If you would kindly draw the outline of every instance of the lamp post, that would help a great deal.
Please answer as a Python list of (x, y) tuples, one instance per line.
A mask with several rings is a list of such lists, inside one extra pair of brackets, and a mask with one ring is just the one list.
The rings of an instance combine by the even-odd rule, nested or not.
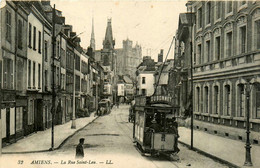
[(51, 146), (50, 150), (54, 150), (54, 122), (56, 110), (55, 107), (55, 101), (56, 97), (55, 88), (55, 63), (54, 65), (55, 57), (55, 45), (56, 41), (55, 34), (55, 15), (56, 17), (55, 8), (55, 3), (54, 6), (52, 10), (52, 27), (53, 25), (52, 34), (52, 62), (53, 60), (52, 65), (52, 107), (51, 111), (52, 115), (52, 119), (51, 136)]
[(73, 107), (72, 113), (73, 111), (72, 116), (72, 120), (71, 129), (76, 129), (76, 114), (75, 107), (76, 109), (75, 104), (76, 103), (75, 96), (75, 54), (73, 57), (73, 102), (72, 109)]
[(192, 7), (192, 3), (193, 2), (189, 1), (186, 3), (187, 9), (188, 14), (189, 12), (190, 18), (190, 65), (191, 63), (190, 68), (190, 74), (191, 78), (190, 79), (191, 83), (190, 100), (190, 105), (191, 103), (190, 107), (191, 123), (190, 127), (191, 131), (191, 143), (190, 148), (193, 149), (193, 119), (194, 121), (193, 116), (193, 59), (192, 54), (193, 50), (192, 37), (193, 39), (192, 34), (193, 29), (192, 31), (193, 22), (192, 18), (193, 16)]
[(251, 83), (248, 82), (246, 85), (246, 96), (247, 104), (247, 108), (246, 112), (247, 110), (246, 123), (246, 144), (245, 146), (246, 152), (244, 166), (253, 166), (251, 159), (251, 150), (250, 152), (251, 147), (250, 138), (249, 140), (250, 136), (250, 130), (249, 125), (250, 125), (249, 121), (250, 115), (250, 109), (249, 105), (250, 101), (250, 95), (251, 87), (252, 87)]

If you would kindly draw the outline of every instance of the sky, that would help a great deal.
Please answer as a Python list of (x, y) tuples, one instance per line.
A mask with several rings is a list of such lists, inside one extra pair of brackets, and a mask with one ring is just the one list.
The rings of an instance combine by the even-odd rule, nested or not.
[[(102, 43), (105, 37), (105, 33), (107, 24), (107, 19), (112, 17), (112, 26), (113, 36), (115, 40), (115, 48), (122, 48), (122, 41), (128, 39), (133, 41), (133, 47), (137, 42), (142, 48), (142, 55), (145, 56), (149, 55), (150, 56), (157, 61), (157, 56), (161, 49), (164, 49), (164, 58), (165, 58), (170, 46), (170, 44), (175, 34), (178, 27), (179, 13), (186, 12), (186, 0), (164, 0), (160, 1), (156, 0), (144, 0), (140, 1), (134, 0), (100, 0), (102, 1), (94, 0), (51, 0), (51, 5), (55, 4), (56, 8), (57, 9), (62, 11), (62, 15), (66, 18), (65, 23), (73, 25), (73, 30), (78, 34), (83, 33), (79, 36), (81, 39), (81, 46), (86, 49), (90, 44), (92, 24), (92, 16), (94, 19), (94, 28), (96, 44), (96, 50), (103, 48)], [(173, 58), (173, 49), (169, 53), (168, 59)]]

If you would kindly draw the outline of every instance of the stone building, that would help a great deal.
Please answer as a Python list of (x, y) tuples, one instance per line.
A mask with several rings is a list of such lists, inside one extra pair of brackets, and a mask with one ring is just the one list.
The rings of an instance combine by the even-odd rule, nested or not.
[(125, 40), (123, 40), (123, 48), (119, 49), (116, 49), (117, 63), (117, 74), (120, 75), (128, 75), (131, 79), (135, 79), (136, 75), (135, 76), (136, 68), (142, 61), (142, 51), (141, 46), (137, 44), (133, 47), (133, 43), (131, 40), (127, 39)]
[(150, 56), (145, 56), (144, 58), (143, 56), (143, 61), (137, 68), (136, 74), (137, 78), (137, 87), (136, 94), (139, 95), (150, 96), (154, 94), (154, 87), (155, 81), (154, 77), (155, 69), (155, 63), (153, 59), (152, 60)]
[(251, 135), (250, 140), (255, 144), (259, 144), (260, 119), (260, 63), (260, 2), (256, 1), (191, 1), (192, 9), (196, 16), (195, 24), (193, 26), (193, 51), (194, 71), (193, 76), (194, 82), (193, 103), (194, 119), (195, 117), (194, 127), (207, 132), (232, 138), (245, 141), (246, 137), (245, 131), (247, 110), (246, 95), (246, 84), (250, 84), (250, 102), (249, 107), (250, 111), (250, 125)]
[(174, 63), (171, 70), (170, 69), (169, 78), (169, 94), (173, 97), (174, 97), (176, 102), (180, 107), (180, 114), (187, 116), (190, 115), (191, 101), (192, 101), (191, 96), (191, 61), (191, 43), (190, 45), (191, 39), (191, 32), (192, 20), (194, 20), (194, 15), (189, 13), (180, 13), (179, 16), (179, 20), (178, 29), (175, 36), (175, 46)]
[(27, 99), (26, 95), (27, 87), (26, 82), (27, 76), (27, 32), (28, 16), (29, 12), (26, 7), (24, 3), (13, 2), (5, 1), (5, 6), (1, 6), (0, 13), (0, 54), (0, 99), (1, 121), (1, 131), (3, 146), (4, 144), (14, 142), (21, 137), (28, 131), (23, 120), (23, 115), (27, 115)]

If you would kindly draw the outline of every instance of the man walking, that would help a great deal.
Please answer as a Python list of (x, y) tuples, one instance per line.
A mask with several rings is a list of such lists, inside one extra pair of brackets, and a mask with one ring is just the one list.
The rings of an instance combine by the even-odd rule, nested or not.
[(80, 159), (84, 158), (84, 151), (83, 146), (84, 142), (84, 138), (80, 138), (79, 141), (79, 143), (76, 148), (76, 159)]

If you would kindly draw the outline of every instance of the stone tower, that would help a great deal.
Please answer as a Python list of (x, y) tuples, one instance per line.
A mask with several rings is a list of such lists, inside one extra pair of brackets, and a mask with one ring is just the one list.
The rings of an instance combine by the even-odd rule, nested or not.
[(103, 48), (101, 52), (101, 61), (103, 66), (110, 66), (111, 70), (115, 69), (114, 68), (115, 61), (114, 50), (115, 40), (113, 38), (112, 27), (111, 23), (111, 19), (108, 19), (106, 31), (105, 38), (103, 41)]
[(91, 35), (90, 46), (93, 50), (94, 52), (95, 50), (95, 41), (94, 28), (94, 18), (92, 18), (92, 30)]

